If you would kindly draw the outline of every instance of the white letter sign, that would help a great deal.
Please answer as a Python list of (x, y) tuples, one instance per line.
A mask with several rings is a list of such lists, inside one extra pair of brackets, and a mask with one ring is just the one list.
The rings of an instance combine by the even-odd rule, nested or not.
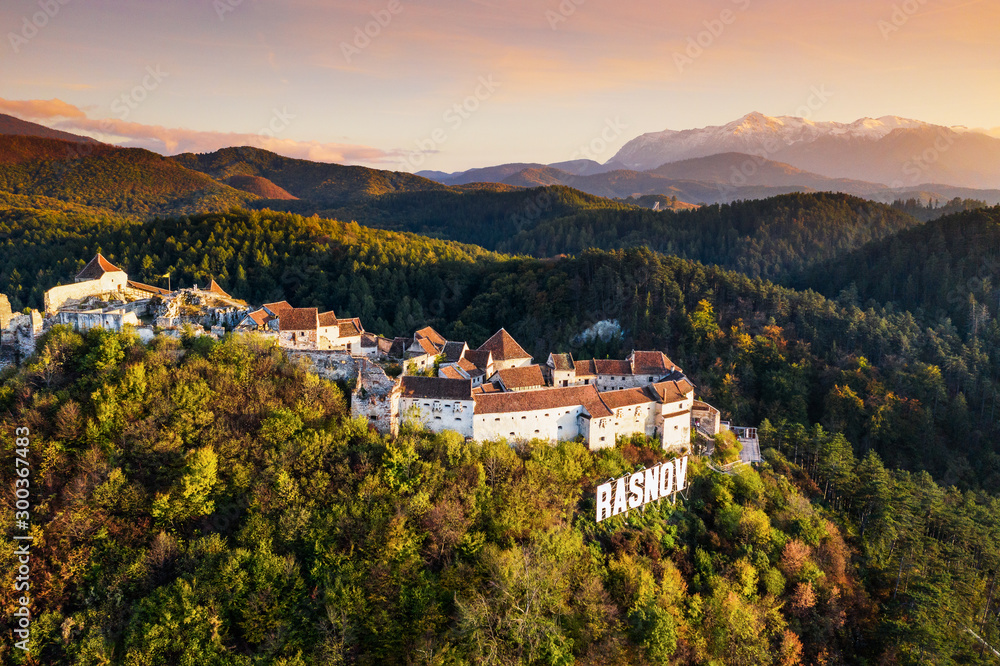
[(656, 500), (672, 496), (678, 492), (685, 490), (688, 455), (641, 471), (632, 473), (596, 487), (596, 522), (601, 521), (639, 507)]

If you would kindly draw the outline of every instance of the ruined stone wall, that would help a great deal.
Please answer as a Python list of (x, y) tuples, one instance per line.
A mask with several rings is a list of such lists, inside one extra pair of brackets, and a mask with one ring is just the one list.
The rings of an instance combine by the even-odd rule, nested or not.
[(41, 314), (36, 310), (32, 310), (29, 315), (22, 315), (23, 319), (19, 318), (16, 334), (16, 342), (19, 354), (22, 360), (35, 352), (37, 338), (42, 334), (43, 324), (43, 320)]
[(140, 322), (134, 312), (118, 309), (113, 311), (103, 312), (84, 312), (62, 311), (57, 313), (54, 318), (55, 323), (70, 325), (80, 331), (84, 331), (94, 328), (100, 328), (117, 332), (121, 332), (126, 324), (139, 326)]
[(44, 298), (45, 314), (53, 314), (69, 300), (82, 299), (91, 296), (98, 296), (109, 293), (114, 293), (120, 297), (124, 297), (124, 291), (119, 289), (115, 280), (103, 279), (99, 280), (90, 280), (77, 283), (58, 286), (46, 291)]
[(289, 349), (288, 353), (291, 358), (306, 360), (311, 370), (321, 377), (332, 381), (357, 379), (358, 373), (358, 360), (343, 352), (337, 352)]
[(7, 329), (12, 320), (13, 315), (8, 297), (4, 294), (0, 294), (0, 330)]
[(398, 432), (400, 400), (399, 396), (401, 391), (398, 381), (388, 377), (381, 367), (364, 358), (357, 359), (358, 367), (357, 385), (351, 395), (351, 417), (364, 417), (379, 433), (395, 436)]

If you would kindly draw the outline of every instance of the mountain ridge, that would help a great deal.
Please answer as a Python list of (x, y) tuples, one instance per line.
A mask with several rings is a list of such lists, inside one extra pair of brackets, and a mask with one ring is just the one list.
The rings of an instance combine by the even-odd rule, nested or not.
[(958, 126), (947, 127), (901, 117), (862, 118), (851, 123), (821, 122), (790, 116), (773, 117), (755, 111), (731, 123), (686, 130), (668, 130), (643, 134), (627, 142), (605, 165), (642, 171), (654, 169), (666, 163), (730, 152), (755, 154), (828, 177), (862, 180), (895, 187), (916, 186), (926, 182), (945, 182), (953, 186), (991, 189), (1000, 188), (1000, 140), (980, 131)]

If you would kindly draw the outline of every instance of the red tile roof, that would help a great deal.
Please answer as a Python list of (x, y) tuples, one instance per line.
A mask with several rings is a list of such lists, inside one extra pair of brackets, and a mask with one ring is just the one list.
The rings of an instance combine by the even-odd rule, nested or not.
[(488, 350), (492, 352), (494, 360), (499, 361), (532, 358), (514, 339), (505, 329), (501, 328), (494, 335), (478, 348), (478, 351)]
[(540, 366), (535, 365), (521, 367), (504, 369), (497, 372), (499, 379), (508, 390), (526, 389), (528, 388), (545, 386), (545, 380)]
[(282, 312), (279, 316), (279, 327), (281, 331), (298, 330), (316, 330), (318, 326), (318, 312), (317, 308), (291, 308)]
[(605, 404), (612, 410), (645, 403), (649, 403), (657, 401), (643, 388), (631, 388), (620, 390), (603, 392), (600, 395)]
[(221, 286), (212, 278), (206, 290), (217, 294), (227, 298), (231, 298), (231, 296), (221, 288)]
[(425, 354), (436, 356), (439, 352), (438, 348), (426, 337), (416, 338), (415, 341), (418, 344)]
[(445, 355), (445, 361), (454, 363), (457, 362), (461, 359), (467, 348), (466, 342), (450, 341), (445, 344), (441, 352)]
[(482, 370), (486, 370), (492, 359), (490, 350), (467, 350), (463, 357)]
[(596, 374), (601, 375), (613, 375), (628, 376), (632, 375), (632, 369), (630, 363), (625, 360), (603, 359), (594, 359), (593, 363), (596, 370)]
[(343, 338), (350, 337), (357, 337), (361, 335), (363, 330), (358, 319), (353, 318), (351, 319), (341, 319), (337, 321), (339, 328), (339, 336)]
[(318, 314), (319, 322), (319, 326), (327, 327), (336, 325), (338, 323), (336, 313), (333, 310), (326, 312)]
[(658, 351), (633, 351), (632, 356), (632, 361), (633, 373), (637, 375), (654, 375), (658, 374), (662, 376), (675, 369), (680, 370), (666, 355)]
[(473, 394), (496, 393), (501, 393), (502, 391), (498, 387), (491, 383), (487, 383), (479, 386), (473, 389)]
[(444, 337), (432, 328), (429, 326), (421, 329), (415, 332), (415, 338), (428, 338), (435, 346), (440, 347), (444, 345), (447, 341)]
[(262, 327), (266, 325), (266, 323), (272, 319), (271, 315), (265, 310), (262, 307), (261, 309), (251, 312), (247, 315), (257, 326)]
[(576, 376), (588, 376), (596, 374), (596, 369), (592, 360), (586, 360), (582, 361), (574, 361), (574, 368)]
[(292, 306), (286, 301), (278, 301), (280, 302), (267, 303), (262, 306), (271, 312), (276, 316), (280, 316), (283, 311), (292, 309)]
[(473, 395), (476, 402), (475, 414), (494, 414), (564, 408), (582, 405), (592, 417), (607, 417), (613, 414), (601, 400), (600, 396), (593, 385), (569, 387), (505, 393), (486, 393)]
[(85, 280), (98, 279), (106, 273), (111, 272), (121, 272), (123, 270), (111, 264), (100, 252), (77, 274), (76, 279)]
[(453, 379), (466, 379), (454, 366), (445, 366), (440, 369), (440, 373), (443, 377)]
[(551, 353), (549, 359), (553, 368), (559, 371), (568, 371), (574, 369), (574, 361), (571, 354), (567, 353), (563, 354), (559, 354)]
[(677, 380), (661, 382), (653, 384), (651, 388), (659, 397), (661, 401), (667, 403), (679, 401), (685, 399), (690, 392), (693, 391), (693, 386), (685, 379)]
[(472, 396), (471, 380), (465, 379), (453, 379), (434, 377), (404, 376), (401, 381), (402, 397), (413, 398), (470, 400)]
[(170, 295), (172, 292), (162, 288), (149, 285), (142, 283), (129, 280), (127, 282), (127, 286), (133, 289), (159, 295)]

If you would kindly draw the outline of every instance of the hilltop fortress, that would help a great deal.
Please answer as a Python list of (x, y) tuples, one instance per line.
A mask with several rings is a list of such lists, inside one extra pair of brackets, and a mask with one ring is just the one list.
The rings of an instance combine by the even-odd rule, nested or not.
[(396, 434), (405, 420), (418, 422), (433, 432), (453, 431), (469, 439), (545, 440), (558, 441), (580, 438), (591, 449), (610, 447), (620, 438), (639, 434), (655, 440), (666, 450), (689, 451), (694, 437), (710, 438), (728, 426), (714, 407), (695, 399), (695, 387), (678, 365), (660, 351), (634, 351), (625, 359), (576, 360), (568, 353), (551, 353), (541, 365), (503, 328), (474, 349), (465, 341), (450, 341), (429, 326), (418, 330), (410, 337), (385, 338), (366, 332), (360, 320), (278, 301), (253, 308), (226, 293), (213, 279), (203, 287), (169, 290), (130, 280), (125, 272), (98, 253), (69, 284), (56, 287), (45, 293), (45, 313), (12, 314), (6, 297), (0, 298), (0, 326), (6, 343), (16, 344), (23, 356), (33, 352), (37, 336), (52, 325), (65, 324), (82, 331), (95, 327), (119, 331), (130, 325), (147, 341), (158, 332), (179, 337), (182, 326), (191, 334), (220, 336), (228, 331), (274, 338), (277, 344), (325, 378), (352, 381), (351, 413), (384, 434)]

